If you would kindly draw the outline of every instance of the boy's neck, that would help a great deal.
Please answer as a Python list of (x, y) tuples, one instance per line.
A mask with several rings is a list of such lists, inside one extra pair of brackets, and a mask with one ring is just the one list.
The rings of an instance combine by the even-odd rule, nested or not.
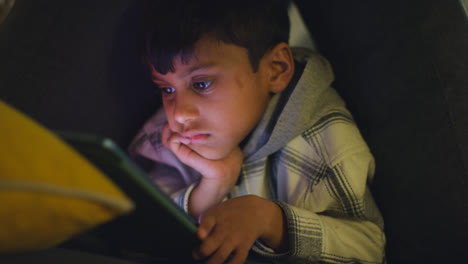
[[(305, 64), (300, 63), (294, 60), (295, 64), (295, 71), (293, 76), (286, 89), (284, 89), (282, 93), (287, 94), (287, 98), (291, 94), (298, 82), (302, 75), (305, 68)], [(254, 131), (258, 128), (258, 123), (251, 132), (243, 139), (239, 145), (242, 150), (243, 150), (250, 140)], [(279, 114), (282, 110), (287, 101), (288, 100), (281, 100), (279, 101), (278, 101), (274, 112), (271, 116), (279, 116)], [(273, 119), (269, 120), (268, 125), (266, 128), (267, 131), (272, 131), (273, 127), (275, 126), (276, 122), (276, 121), (274, 117)], [(281, 96), (283, 95), (279, 95), (277, 96)], [(270, 99), (271, 101), (271, 96)]]

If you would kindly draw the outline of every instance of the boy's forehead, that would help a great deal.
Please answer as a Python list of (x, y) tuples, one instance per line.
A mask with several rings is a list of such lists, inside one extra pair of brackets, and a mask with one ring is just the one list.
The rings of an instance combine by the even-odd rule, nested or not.
[[(188, 75), (198, 70), (229, 66), (241, 61), (248, 60), (247, 49), (231, 44), (226, 44), (220, 41), (205, 37), (201, 39), (196, 43), (192, 52), (186, 56), (182, 56), (182, 52), (173, 58), (174, 73), (185, 75)], [(152, 76), (157, 78), (157, 75), (162, 75), (155, 71), (154, 67), (151, 67), (152, 71)], [(241, 57), (245, 56), (245, 58)]]

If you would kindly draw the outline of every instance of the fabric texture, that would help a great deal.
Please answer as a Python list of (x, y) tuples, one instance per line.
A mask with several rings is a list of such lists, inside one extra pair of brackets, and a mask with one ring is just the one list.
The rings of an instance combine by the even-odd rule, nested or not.
[[(238, 183), (231, 191), (227, 198), (252, 194), (275, 201), (282, 209), (287, 220), (290, 247), (288, 252), (275, 252), (259, 241), (255, 243), (252, 249), (261, 255), (284, 262), (303, 263), (355, 263), (384, 263), (385, 236), (383, 232), (383, 220), (369, 190), (368, 185), (373, 179), (375, 166), (373, 157), (344, 103), (340, 97), (331, 86), (334, 76), (330, 65), (323, 57), (303, 49), (296, 49), (292, 50), (299, 67), (304, 67), (299, 79), (292, 81), (290, 86), (281, 93), (273, 96), (262, 119), (250, 136), (243, 150), (245, 157)], [(161, 110), (145, 124), (130, 147), (130, 152), (136, 155), (140, 155), (157, 162), (150, 175), (157, 184), (163, 187), (180, 206), (187, 210), (186, 204), (191, 191), (200, 179), (199, 173), (180, 163), (172, 153), (163, 147), (160, 141), (162, 125), (166, 122), (164, 112)]]
[(2, 126), (0, 133), (0, 187), (0, 253), (7, 253), (24, 252), (48, 248), (56, 245), (68, 239), (78, 233), (82, 232), (130, 211), (135, 205), (104, 175), (76, 152), (48, 130), (6, 104), (0, 101), (0, 122)]

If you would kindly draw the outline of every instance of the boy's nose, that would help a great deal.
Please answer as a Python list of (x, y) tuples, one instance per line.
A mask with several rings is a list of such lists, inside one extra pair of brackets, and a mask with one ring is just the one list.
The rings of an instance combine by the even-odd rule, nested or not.
[(174, 118), (178, 123), (183, 124), (194, 119), (198, 117), (199, 113), (196, 107), (193, 102), (192, 102), (186, 98), (181, 98), (181, 99), (177, 101), (175, 106), (174, 113)]

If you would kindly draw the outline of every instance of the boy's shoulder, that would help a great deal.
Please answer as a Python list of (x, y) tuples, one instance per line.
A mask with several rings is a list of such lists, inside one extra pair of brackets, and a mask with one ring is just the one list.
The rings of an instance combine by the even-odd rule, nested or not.
[(255, 159), (267, 156), (282, 148), (290, 141), (299, 136), (312, 127), (327, 113), (335, 109), (345, 109), (344, 103), (340, 97), (331, 86), (334, 79), (333, 72), (329, 62), (322, 56), (318, 53), (304, 48), (291, 48), (296, 62), (296, 71), (293, 79), (286, 89), (280, 93), (273, 96), (267, 109), (261, 121), (252, 134), (246, 152), (251, 159)]
[(345, 158), (354, 153), (371, 153), (365, 141), (362, 136), (360, 131), (351, 114), (346, 108), (336, 108), (325, 114), (314, 124), (301, 135), (302, 140), (303, 140), (316, 151), (319, 152), (320, 156), (331, 166), (333, 166)]
[(305, 144), (301, 149), (311, 147), (322, 152), (324, 158), (330, 163), (335, 163), (338, 158), (350, 151), (365, 150), (367, 147), (352, 116), (341, 97), (332, 86), (334, 78), (332, 67), (328, 60), (318, 53), (304, 48), (291, 48), (296, 62), (299, 66), (297, 78), (283, 94), (278, 95), (277, 102), (273, 103), (274, 109), (265, 113), (265, 120), (274, 121), (268, 125), (257, 127), (265, 130), (260, 134), (267, 135), (268, 139), (265, 145), (252, 156), (258, 158), (266, 155), (270, 155), (286, 146), (294, 145), (296, 141)]

